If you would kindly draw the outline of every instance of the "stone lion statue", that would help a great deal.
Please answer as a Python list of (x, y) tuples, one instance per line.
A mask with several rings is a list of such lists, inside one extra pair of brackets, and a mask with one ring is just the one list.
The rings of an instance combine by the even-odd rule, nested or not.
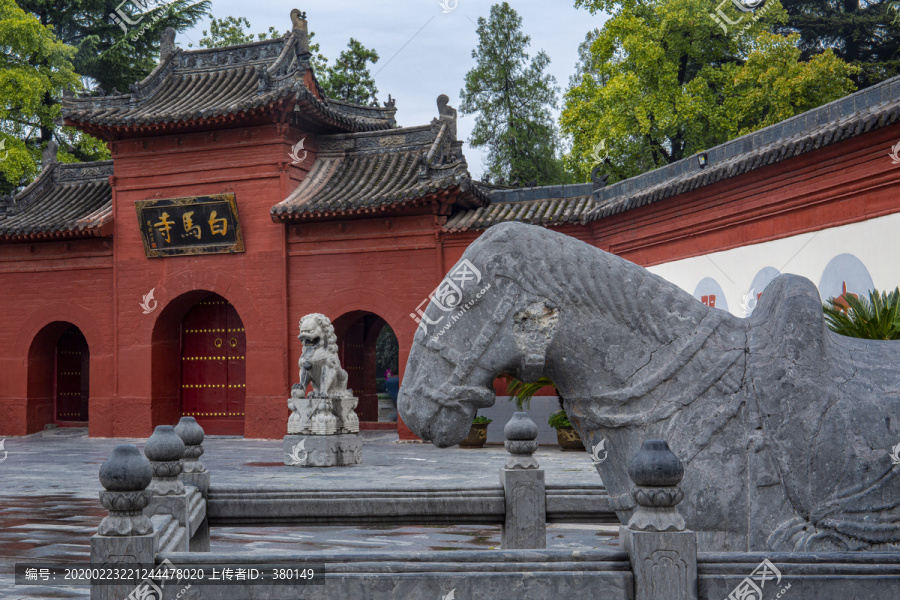
[(307, 386), (311, 384), (313, 389), (311, 397), (336, 398), (353, 396), (347, 389), (348, 374), (341, 366), (338, 355), (337, 340), (333, 325), (324, 314), (314, 313), (303, 317), (299, 324), (300, 330), (299, 338), (303, 348), (299, 362), (300, 370), (300, 397), (305, 398)]

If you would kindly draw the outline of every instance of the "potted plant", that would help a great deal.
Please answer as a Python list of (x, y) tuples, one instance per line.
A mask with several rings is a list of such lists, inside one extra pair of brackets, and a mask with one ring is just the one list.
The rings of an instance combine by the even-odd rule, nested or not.
[(534, 395), (540, 390), (545, 387), (553, 387), (555, 390), (555, 384), (548, 377), (543, 376), (533, 383), (527, 383), (513, 376), (507, 374), (503, 376), (507, 381), (507, 391), (516, 404), (518, 410), (523, 411), (530, 408), (530, 403)]
[(476, 415), (474, 419), (468, 435), (464, 440), (460, 442), (459, 446), (467, 448), (480, 448), (485, 445), (487, 437), (487, 428), (492, 419), (482, 416)]
[(551, 414), (547, 423), (557, 431), (557, 438), (560, 445), (564, 450), (586, 450), (578, 434), (569, 421), (563, 405), (563, 398), (553, 382), (547, 377), (543, 376), (533, 383), (527, 383), (507, 374), (505, 377), (508, 383), (507, 390), (516, 403), (519, 410), (523, 410), (523, 406), (528, 408), (533, 397), (539, 390), (545, 387), (553, 387), (559, 400), (559, 410)]
[(578, 433), (571, 424), (564, 409), (561, 408), (550, 415), (547, 423), (556, 430), (558, 442), (563, 450), (586, 450)]

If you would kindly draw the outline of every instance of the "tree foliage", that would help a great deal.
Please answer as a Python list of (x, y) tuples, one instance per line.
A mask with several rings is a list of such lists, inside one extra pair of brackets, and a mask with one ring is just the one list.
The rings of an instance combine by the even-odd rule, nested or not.
[(783, 33), (798, 33), (800, 37), (799, 45), (804, 60), (827, 49), (832, 49), (839, 58), (859, 68), (853, 79), (859, 88), (864, 88), (900, 74), (900, 2), (893, 0), (780, 0), (787, 13), (787, 20), (778, 30)]
[(169, 26), (180, 32), (190, 29), (205, 15), (211, 0), (133, 0), (122, 5), (121, 0), (69, 0), (62, 2), (47, 0), (19, 0), (18, 4), (26, 11), (36, 15), (42, 24), (52, 26), (54, 33), (60, 41), (77, 49), (72, 65), (77, 73), (108, 92), (114, 89), (127, 92), (129, 85), (144, 78), (156, 66), (162, 33)]
[[(3, 51), (0, 61), (0, 93), (4, 100), (0, 108), (0, 176), (0, 193), (9, 193), (35, 177), (39, 171), (42, 151), (52, 131), (60, 129), (56, 122), (60, 114), (60, 106), (57, 100), (65, 90), (77, 88), (81, 83), (71, 64), (76, 51), (57, 40), (51, 28), (43, 24), (33, 15), (26, 13), (12, 0), (0, 0), (0, 45)], [(82, 154), (102, 155), (105, 149), (98, 141), (66, 128), (61, 141), (66, 144), (59, 153), (60, 160), (73, 162)]]
[(165, 3), (158, 0), (135, 0), (129, 5), (113, 0), (73, 0), (63, 3), (46, 0), (2, 0), (3, 15), (0, 19), (0, 43), (5, 47), (0, 76), (3, 80), (5, 105), (0, 116), (0, 134), (10, 153), (0, 166), (0, 193), (8, 193), (31, 180), (38, 172), (42, 149), (54, 138), (59, 144), (58, 160), (69, 162), (108, 159), (109, 154), (105, 144), (70, 127), (63, 127), (60, 118), (60, 99), (64, 93), (94, 87), (110, 92), (127, 90), (130, 84), (143, 78), (155, 67), (162, 31), (170, 25), (179, 31), (189, 28), (205, 13), (210, 1), (176, 0)]
[[(597, 163), (613, 182), (651, 170), (842, 97), (855, 89), (849, 77), (855, 70), (828, 50), (803, 62), (798, 37), (772, 34), (772, 27), (787, 17), (776, 0), (765, 3), (752, 17), (719, 0), (576, 0), (576, 4), (594, 11), (606, 10), (612, 14), (592, 41), (579, 82), (567, 90), (560, 122), (562, 130), (573, 139), (568, 164), (584, 181)], [(723, 26), (710, 16), (720, 5), (734, 25)]]
[[(221, 19), (211, 18), (209, 29), (202, 32), (204, 37), (200, 39), (199, 46), (207, 48), (214, 48), (242, 44), (269, 39), (276, 39), (282, 35), (275, 28), (270, 26), (268, 32), (254, 34), (248, 33), (252, 26), (246, 17), (227, 16)], [(328, 60), (320, 53), (320, 44), (313, 42), (315, 32), (309, 31), (309, 48), (312, 55), (310, 60), (313, 70), (320, 82), (325, 80)]]
[(900, 340), (900, 287), (891, 292), (870, 291), (868, 299), (859, 297), (855, 294), (845, 294), (838, 298), (829, 299), (823, 307), (827, 324), (836, 333), (850, 337), (880, 340)]
[(215, 48), (243, 44), (270, 39), (276, 39), (282, 36), (274, 27), (270, 27), (268, 31), (254, 35), (246, 32), (251, 26), (248, 18), (229, 16), (219, 19), (213, 16), (210, 22), (209, 29), (202, 31), (204, 37), (200, 39), (199, 46), (206, 48)]
[(479, 17), (477, 24), (478, 44), (471, 54), (478, 64), (465, 75), (465, 86), (460, 93), (462, 114), (477, 114), (470, 144), (474, 147), (487, 147), (487, 176), (525, 183), (535, 180), (539, 186), (569, 181), (558, 155), (559, 145), (557, 130), (550, 111), (557, 106), (558, 88), (554, 77), (545, 71), (550, 63), (548, 55), (542, 49), (532, 59), (527, 52), (531, 39), (522, 31), (522, 19), (507, 2), (492, 5), (489, 18)]
[(369, 63), (376, 64), (379, 59), (379, 55), (374, 49), (368, 48), (354, 38), (350, 38), (347, 50), (341, 52), (334, 65), (327, 66), (322, 74), (317, 78), (321, 87), (329, 97), (357, 104), (366, 105), (377, 101), (377, 89), (374, 79), (369, 70)]
[[(352, 37), (348, 44), (348, 49), (342, 52), (334, 65), (329, 66), (327, 58), (321, 53), (319, 44), (313, 41), (315, 33), (309, 32), (309, 48), (312, 55), (310, 61), (316, 79), (326, 96), (358, 104), (369, 104), (376, 101), (377, 89), (369, 69), (369, 63), (375, 64), (379, 59), (378, 53), (373, 49), (367, 48)], [(250, 34), (251, 24), (245, 17), (228, 16), (221, 19), (212, 18), (208, 30), (204, 30), (200, 43), (200, 47), (213, 48), (241, 44), (270, 39), (276, 39), (282, 35), (271, 26), (267, 33)]]

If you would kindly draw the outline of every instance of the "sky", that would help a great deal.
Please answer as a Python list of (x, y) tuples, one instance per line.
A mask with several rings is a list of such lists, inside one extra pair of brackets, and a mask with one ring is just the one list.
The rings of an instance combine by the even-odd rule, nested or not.
[[(444, 8), (438, 0), (396, 0), (389, 2), (353, 0), (301, 0), (265, 2), (248, 2), (244, 0), (212, 0), (210, 12), (217, 18), (244, 16), (250, 21), (253, 33), (267, 31), (271, 25), (283, 33), (291, 28), (290, 10), (295, 7), (306, 12), (310, 30), (315, 33), (323, 55), (333, 62), (352, 36), (379, 53), (381, 59), (370, 69), (374, 76), (380, 102), (386, 100), (389, 93), (397, 102), (397, 119), (400, 126), (426, 125), (437, 116), (436, 97), (446, 93), (451, 99), (450, 105), (457, 108), (466, 72), (476, 65), (470, 54), (477, 44), (476, 23), (479, 16), (488, 17), (492, 2), (475, 0), (444, 0)], [(589, 30), (602, 25), (606, 16), (574, 8), (574, 1), (515, 0), (510, 3), (523, 19), (523, 31), (531, 37), (530, 56), (543, 49), (551, 59), (549, 69), (563, 92), (575, 68), (578, 47)], [(479, 178), (484, 172), (484, 149), (473, 149), (466, 143), (464, 150), (471, 174)], [(208, 29), (208, 17), (191, 30), (178, 34), (175, 42), (187, 49), (190, 43), (196, 49), (204, 29)], [(458, 137), (467, 141), (474, 126), (475, 115), (464, 116), (459, 114)]]

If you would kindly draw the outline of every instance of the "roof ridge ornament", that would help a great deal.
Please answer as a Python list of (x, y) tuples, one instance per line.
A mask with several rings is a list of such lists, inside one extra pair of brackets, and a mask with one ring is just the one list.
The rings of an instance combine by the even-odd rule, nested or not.
[(258, 84), (257, 91), (261, 92), (265, 91), (270, 88), (271, 82), (267, 68), (263, 65), (258, 65), (256, 68), (258, 80)]
[(437, 103), (439, 114), (439, 118), (432, 123), (436, 124), (441, 121), (447, 121), (449, 125), (451, 140), (455, 141), (457, 138), (457, 110), (449, 105), (449, 97), (445, 94), (440, 94), (437, 99)]
[(15, 195), (11, 194), (8, 195), (4, 194), (0, 194), (0, 219), (4, 218), (8, 215), (14, 214), (16, 206), (15, 203)]
[(175, 42), (176, 29), (168, 26), (161, 35), (160, 50), (160, 64), (164, 63), (172, 55), (176, 53), (177, 49)]
[(45, 171), (55, 165), (57, 161), (58, 143), (52, 139), (48, 141), (46, 148), (42, 151), (42, 172)]
[(301, 52), (309, 52), (309, 37), (308, 24), (306, 18), (306, 12), (295, 8), (290, 11), (290, 16), (292, 23), (292, 33), (297, 32), (299, 33), (299, 45)]

